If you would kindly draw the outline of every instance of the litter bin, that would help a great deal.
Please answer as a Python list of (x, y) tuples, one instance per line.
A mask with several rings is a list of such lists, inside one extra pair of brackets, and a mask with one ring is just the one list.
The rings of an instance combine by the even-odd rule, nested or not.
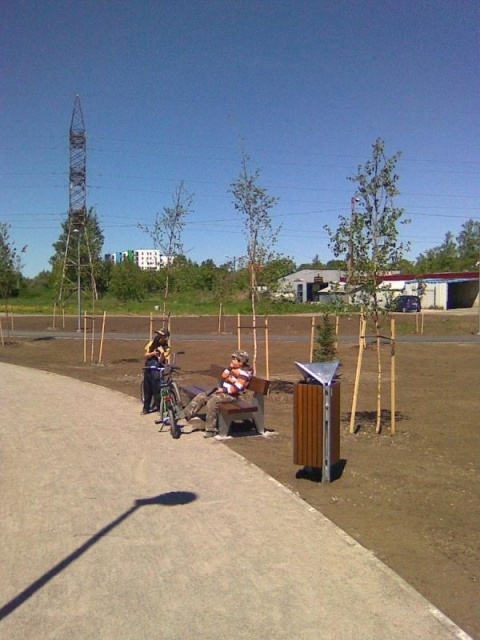
[(320, 470), (322, 482), (331, 482), (331, 467), (340, 461), (340, 382), (334, 378), (339, 361), (321, 363), (295, 363), (305, 379), (294, 386), (294, 464), (303, 465), (307, 471), (313, 472)]

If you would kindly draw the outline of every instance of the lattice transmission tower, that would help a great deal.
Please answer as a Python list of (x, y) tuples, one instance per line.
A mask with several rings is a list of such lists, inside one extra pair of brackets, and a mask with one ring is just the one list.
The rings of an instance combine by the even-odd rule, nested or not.
[(63, 308), (66, 299), (76, 292), (78, 305), (78, 330), (81, 324), (81, 295), (82, 287), (89, 279), (94, 302), (98, 298), (94, 272), (88, 226), (87, 227), (88, 215), (86, 203), (86, 134), (80, 100), (78, 94), (75, 98), (69, 134), (70, 165), (69, 170), (69, 203), (67, 233), (59, 288), (58, 301)]

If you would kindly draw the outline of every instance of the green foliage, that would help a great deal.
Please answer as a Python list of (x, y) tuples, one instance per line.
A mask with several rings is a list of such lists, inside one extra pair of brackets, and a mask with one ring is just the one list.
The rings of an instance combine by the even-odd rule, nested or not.
[(316, 326), (317, 334), (316, 339), (317, 345), (314, 350), (313, 355), (313, 362), (328, 362), (338, 359), (338, 352), (336, 346), (336, 339), (335, 328), (327, 311), (322, 314), (322, 323)]
[(359, 165), (356, 174), (348, 179), (356, 184), (350, 217), (340, 216), (340, 223), (336, 231), (324, 226), (330, 237), (330, 247), (336, 257), (344, 255), (346, 263), (350, 264), (349, 282), (350, 290), (356, 288), (356, 296), (377, 323), (388, 307), (389, 292), (380, 295), (379, 277), (390, 271), (392, 265), (400, 262), (408, 245), (398, 241), (399, 230), (396, 225), (410, 222), (403, 218), (404, 210), (394, 206), (394, 197), (399, 194), (397, 184), (399, 177), (394, 171), (401, 153), (388, 158), (384, 155), (384, 141), (378, 138), (373, 146), (372, 158), (363, 165)]
[(480, 221), (470, 219), (462, 225), (462, 229), (460, 233), (457, 237), (457, 248), (459, 259), (459, 270), (475, 270), (480, 257)]
[(311, 270), (319, 269), (323, 269), (327, 268), (325, 264), (321, 261), (320, 257), (317, 253), (313, 258), (311, 262), (312, 263), (303, 263), (299, 265), (298, 270), (306, 270), (313, 269)]
[(44, 270), (28, 281), (28, 288), (35, 290), (45, 290), (52, 289), (53, 285), (54, 285), (52, 272)]
[[(61, 293), (63, 298), (67, 298), (76, 289), (78, 270), (78, 251), (80, 247), (80, 266), (82, 287), (84, 291), (91, 289), (106, 291), (104, 262), (102, 255), (104, 237), (95, 209), (90, 207), (85, 219), (85, 226), (78, 231), (71, 230), (68, 217), (64, 221), (61, 226), (61, 233), (57, 241), (52, 245), (55, 252), (51, 257), (49, 261), (52, 266), (53, 282), (53, 287), (56, 292), (60, 292), (62, 285), (67, 290)], [(66, 256), (67, 248), (68, 241), (68, 256)]]
[(400, 258), (393, 266), (392, 264), (392, 269), (400, 271), (400, 273), (405, 274), (413, 274), (417, 273), (416, 267), (415, 263), (412, 262), (404, 258)]
[(14, 295), (18, 295), (20, 286), (20, 260), (16, 249), (9, 237), (9, 225), (5, 223), (0, 223), (0, 295), (6, 302), (8, 298)]
[[(99, 263), (103, 261), (102, 253), (104, 241), (104, 235), (100, 225), (96, 211), (91, 207), (88, 212), (85, 219), (85, 228), (80, 235), (81, 240), (80, 251), (82, 264), (88, 263), (90, 258), (89, 251), (92, 259), (92, 264), (95, 268)], [(52, 266), (58, 261), (63, 261), (65, 253), (69, 226), (68, 216), (61, 225), (61, 233), (57, 241), (52, 245), (55, 251), (49, 261)], [(73, 250), (73, 255), (76, 255), (78, 239), (78, 234), (71, 234), (70, 240)], [(76, 278), (75, 265), (73, 268), (72, 281)]]
[(416, 264), (417, 273), (429, 273), (451, 271), (475, 270), (477, 262), (480, 256), (480, 222), (470, 219), (462, 225), (461, 233), (455, 238), (452, 232), (447, 232), (442, 244), (426, 251), (418, 256)]
[(258, 275), (258, 286), (266, 286), (270, 292), (276, 292), (280, 286), (279, 279), (296, 272), (296, 267), (295, 263), (291, 258), (279, 256), (265, 263)]
[(113, 265), (110, 281), (110, 291), (120, 302), (137, 301), (141, 301), (145, 300), (146, 294), (146, 282), (145, 273), (135, 264), (131, 260), (127, 260), (117, 265)]

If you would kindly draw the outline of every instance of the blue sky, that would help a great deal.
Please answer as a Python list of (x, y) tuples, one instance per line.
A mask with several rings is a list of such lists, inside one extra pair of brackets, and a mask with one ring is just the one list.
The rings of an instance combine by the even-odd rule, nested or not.
[(457, 236), (467, 219), (480, 219), (480, 156), (479, 63), (480, 3), (476, 0), (128, 0), (5, 0), (0, 10), (1, 71), (0, 82), (0, 221), (10, 224), (10, 235), (18, 249), (28, 244), (22, 258), (26, 277), (46, 268), (68, 210), (69, 130), (76, 93), (80, 96), (87, 137), (87, 207), (94, 206), (105, 234), (104, 252), (151, 247), (151, 240), (136, 225), (152, 225), (156, 214), (172, 202), (173, 192), (182, 179), (195, 200), (182, 238), (187, 256), (198, 262), (211, 257), (218, 265), (245, 253), (246, 241), (228, 189), (239, 173), (242, 148), (251, 156), (250, 169), (261, 169), (259, 184), (281, 200), (272, 212), (273, 223), (283, 225), (276, 249), (299, 263), (310, 261), (317, 253), (324, 262), (331, 258), (324, 223), (336, 228), (339, 213), (349, 214), (353, 185), (346, 179), (369, 158), (376, 137), (384, 138), (388, 157), (401, 150), (398, 206), (403, 207), (413, 223), (401, 229), (401, 239), (411, 242), (410, 259), (441, 243), (449, 230)]

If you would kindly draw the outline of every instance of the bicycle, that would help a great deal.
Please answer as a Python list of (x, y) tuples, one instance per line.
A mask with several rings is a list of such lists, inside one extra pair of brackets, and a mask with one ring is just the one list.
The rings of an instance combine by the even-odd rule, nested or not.
[[(174, 373), (181, 368), (175, 365), (177, 355), (184, 352), (175, 352), (171, 354), (171, 362), (163, 366), (159, 366), (156, 370), (159, 376), (160, 410), (159, 408), (160, 418), (155, 421), (155, 424), (162, 424), (160, 431), (162, 431), (164, 426), (169, 426), (171, 435), (174, 439), (178, 439), (181, 434), (181, 428), (177, 423), (178, 415), (182, 407), (181, 395), (177, 384), (174, 379)], [(140, 390), (143, 395), (143, 382)]]
[[(144, 387), (145, 381), (144, 379), (140, 382), (139, 393), (140, 402), (144, 405), (145, 395), (145, 391)], [(177, 355), (183, 354), (185, 352), (181, 351), (177, 352), (171, 354), (170, 358), (174, 360), (170, 364), (174, 364)], [(153, 396), (152, 399), (150, 409), (153, 413), (155, 404), (155, 399)], [(159, 370), (164, 367), (159, 365), (158, 367), (154, 367), (155, 371)], [(144, 370), (151, 367), (143, 367), (143, 372)]]

